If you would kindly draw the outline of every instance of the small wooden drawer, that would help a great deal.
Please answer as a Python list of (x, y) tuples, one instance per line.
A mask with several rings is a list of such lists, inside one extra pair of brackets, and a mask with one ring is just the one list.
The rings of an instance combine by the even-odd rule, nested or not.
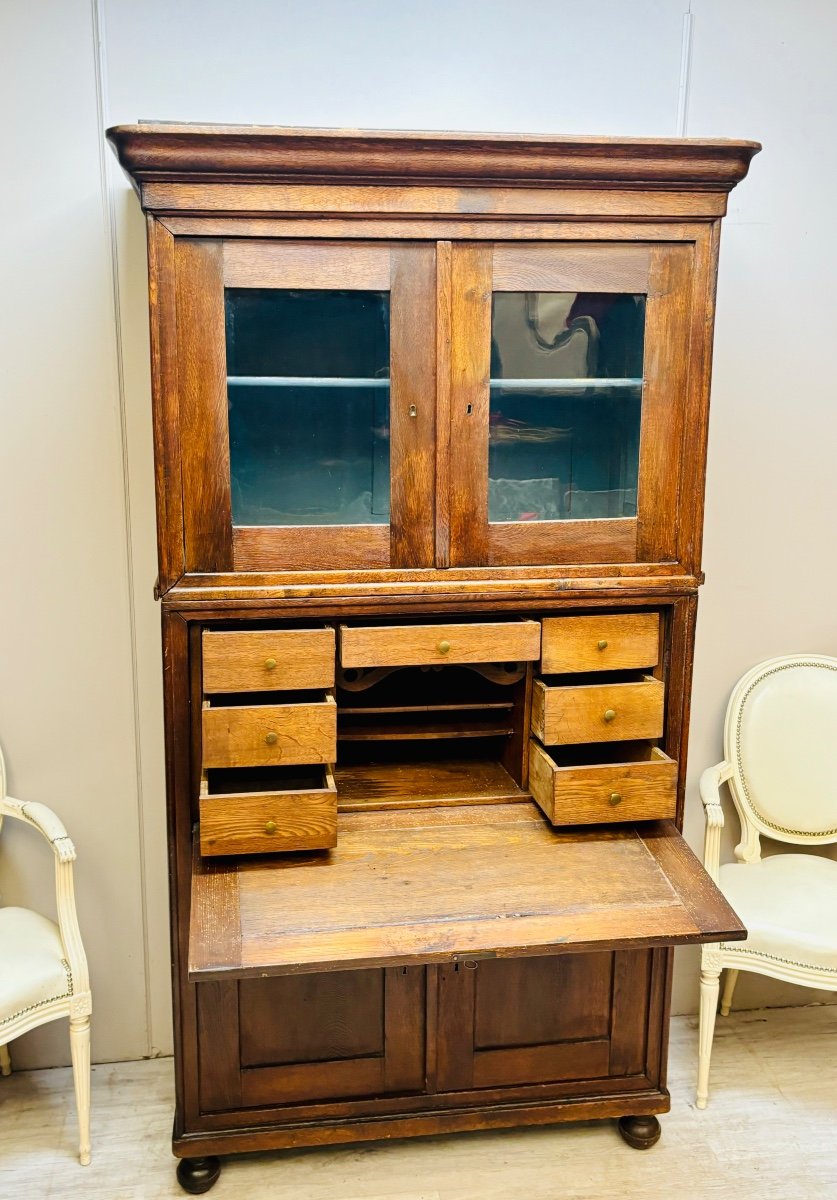
[(566, 616), (543, 619), (541, 671), (545, 674), (578, 673), (603, 670), (618, 670), (654, 667), (659, 659), (659, 613), (638, 613), (597, 616)]
[(363, 627), (340, 626), (340, 661), (344, 668), (403, 666), (421, 666), (448, 663), (469, 663), (535, 661), (540, 655), (540, 622), (523, 620), (491, 623), (446, 624)]
[(533, 740), (530, 745), (529, 788), (534, 798), (553, 825), (596, 824), (672, 818), (676, 813), (677, 764), (657, 747), (641, 743), (634, 747), (585, 746), (586, 754), (576, 751), (552, 756)]
[(330, 628), (305, 630), (204, 631), (202, 640), (203, 692), (208, 693), (325, 688), (333, 686), (335, 674), (335, 632)]
[(326, 765), (303, 768), (234, 769), (203, 772), (200, 800), (200, 847), (202, 856), (249, 854), (332, 848), (337, 843), (337, 792), (331, 767)]
[(665, 685), (662, 681), (645, 675), (640, 681), (630, 682), (552, 686), (541, 680), (536, 680), (533, 689), (531, 726), (534, 733), (547, 745), (556, 745), (658, 738), (663, 734)]
[(242, 706), (206, 702), (203, 711), (202, 765), (204, 769), (233, 767), (333, 763), (336, 758), (336, 704), (332, 695), (314, 701), (295, 703), (265, 704)]

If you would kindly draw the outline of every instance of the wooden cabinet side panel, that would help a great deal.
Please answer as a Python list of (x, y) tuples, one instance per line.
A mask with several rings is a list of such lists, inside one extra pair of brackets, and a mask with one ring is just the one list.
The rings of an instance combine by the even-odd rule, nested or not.
[(183, 487), (185, 555), (188, 570), (223, 571), (233, 568), (231, 500), (222, 245), (218, 242), (182, 240), (176, 244), (177, 356), (181, 466)]

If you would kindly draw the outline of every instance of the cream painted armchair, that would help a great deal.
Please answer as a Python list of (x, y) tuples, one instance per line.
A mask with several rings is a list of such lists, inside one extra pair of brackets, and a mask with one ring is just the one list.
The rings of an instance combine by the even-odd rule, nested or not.
[(75, 906), (73, 884), (74, 846), (57, 816), (43, 804), (22, 802), (6, 795), (5, 763), (0, 749), (0, 828), (4, 817), (16, 818), (38, 830), (50, 844), (55, 856), (58, 925), (32, 910), (16, 907), (0, 907), (0, 1070), (4, 1076), (12, 1073), (8, 1042), (46, 1022), (69, 1016), (71, 1050), (80, 1137), (79, 1155), (82, 1166), (90, 1163), (90, 1017), (92, 1005), (87, 962), (80, 935)]
[[(837, 861), (817, 855), (781, 853), (761, 859), (760, 836), (787, 843), (809, 846), (837, 842), (837, 658), (807, 655), (777, 658), (759, 664), (742, 677), (730, 697), (725, 724), (725, 761), (703, 772), (699, 787), (706, 815), (705, 866), (749, 931), (746, 941), (705, 945), (702, 952), (697, 1108), (706, 1108), (710, 1062), (721, 971), (727, 969), (721, 1014), (728, 1015), (739, 970), (749, 970), (808, 987), (837, 990)], [(728, 783), (741, 825), (741, 840), (735, 849), (736, 862), (720, 866), (720, 841), (724, 820), (719, 791), (722, 783)]]

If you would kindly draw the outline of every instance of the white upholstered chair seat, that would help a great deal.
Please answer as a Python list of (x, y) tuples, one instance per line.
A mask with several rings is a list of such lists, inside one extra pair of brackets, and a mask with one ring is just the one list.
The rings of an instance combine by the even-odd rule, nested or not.
[(750, 864), (732, 863), (721, 865), (719, 873), (719, 886), (749, 932), (746, 941), (724, 944), (724, 952), (754, 952), (793, 966), (809, 967), (837, 973), (837, 861), (812, 855), (780, 854)]
[(40, 914), (24, 908), (0, 907), (0, 1013), (4, 1019), (0, 1021), (0, 1036), (4, 1025), (26, 1012), (33, 1012), (53, 1001), (70, 997), (72, 981), (58, 926)]

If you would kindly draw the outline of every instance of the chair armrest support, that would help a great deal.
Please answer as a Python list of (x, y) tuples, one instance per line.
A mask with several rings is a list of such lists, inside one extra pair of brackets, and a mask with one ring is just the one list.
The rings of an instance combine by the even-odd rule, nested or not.
[(721, 832), (724, 826), (724, 816), (720, 798), (720, 785), (731, 777), (733, 769), (731, 764), (723, 762), (705, 770), (701, 775), (699, 787), (705, 815), (706, 825), (704, 847), (704, 867), (713, 880), (717, 884), (720, 864), (720, 852)]
[(73, 865), (76, 858), (75, 847), (59, 817), (47, 806), (38, 802), (25, 802), (7, 796), (0, 799), (0, 823), (5, 816), (18, 819), (36, 828), (49, 843), (55, 856), (56, 904), (59, 930), (71, 973), (74, 1009), (71, 1015), (80, 1016), (88, 1014), (91, 1010), (89, 972), (78, 923), (74, 894)]
[(0, 819), (4, 816), (14, 817), (34, 826), (51, 845), (58, 861), (68, 863), (74, 862), (76, 855), (75, 848), (61, 820), (48, 806), (37, 802), (23, 802), (7, 795), (0, 803)]

